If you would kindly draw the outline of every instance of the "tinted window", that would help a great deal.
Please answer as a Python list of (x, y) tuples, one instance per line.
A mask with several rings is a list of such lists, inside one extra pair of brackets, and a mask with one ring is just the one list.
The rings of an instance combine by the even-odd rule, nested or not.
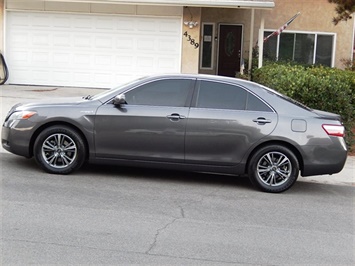
[(126, 93), (125, 92), (126, 100), (127, 104), (138, 105), (167, 106), (181, 107), (185, 106), (186, 101), (191, 87), (192, 80), (184, 80), (172, 79), (170, 80), (164, 80), (152, 82), (141, 86)]
[(241, 110), (245, 110), (246, 107), (247, 91), (239, 87), (231, 85), (226, 84), (222, 84), (213, 82), (201, 81), (197, 97), (196, 107), (203, 108), (226, 109)]
[(247, 106), (247, 108), (246, 109), (250, 111), (259, 111), (272, 112), (272, 110), (263, 102), (255, 96), (250, 93), (248, 93)]

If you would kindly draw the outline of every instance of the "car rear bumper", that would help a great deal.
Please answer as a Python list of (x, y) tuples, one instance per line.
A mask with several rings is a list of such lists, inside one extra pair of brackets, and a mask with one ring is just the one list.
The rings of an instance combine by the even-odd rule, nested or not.
[(347, 158), (347, 150), (345, 142), (343, 138), (337, 137), (331, 137), (332, 144), (328, 145), (322, 145), (310, 146), (304, 147), (304, 153), (303, 157), (304, 159), (303, 164), (303, 168), (301, 172), (302, 177), (303, 176), (322, 175), (326, 174), (330, 175), (332, 174), (339, 173), (343, 168), (346, 162)]

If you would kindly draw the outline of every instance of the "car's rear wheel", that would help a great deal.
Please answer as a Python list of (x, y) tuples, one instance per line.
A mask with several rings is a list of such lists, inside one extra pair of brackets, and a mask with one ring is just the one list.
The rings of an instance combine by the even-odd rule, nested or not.
[(34, 156), (37, 163), (47, 172), (55, 174), (68, 174), (80, 168), (85, 160), (86, 148), (82, 138), (76, 131), (69, 127), (65, 126), (53, 126), (43, 130), (37, 138), (34, 144)]
[(260, 149), (253, 154), (248, 167), (248, 174), (250, 179), (254, 186), (263, 191), (268, 192), (276, 193), (285, 191), (291, 187), (297, 180), (299, 173), (299, 163), (294, 153), (289, 149), (280, 145), (269, 145), (271, 146), (266, 146)]

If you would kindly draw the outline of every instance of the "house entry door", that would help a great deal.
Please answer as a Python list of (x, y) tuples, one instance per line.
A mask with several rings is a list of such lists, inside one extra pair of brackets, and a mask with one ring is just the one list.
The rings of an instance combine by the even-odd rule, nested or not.
[(224, 76), (235, 77), (236, 73), (240, 71), (241, 58), (242, 54), (241, 48), (242, 46), (242, 25), (229, 25), (219, 24), (219, 37), (218, 60), (218, 75)]

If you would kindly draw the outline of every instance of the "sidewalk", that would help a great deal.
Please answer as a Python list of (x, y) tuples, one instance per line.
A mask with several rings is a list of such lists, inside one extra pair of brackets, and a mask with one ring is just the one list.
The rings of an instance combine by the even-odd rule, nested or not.
[[(102, 92), (104, 89), (81, 88), (59, 87), (30, 86), (8, 85), (2, 85), (0, 88), (0, 113), (1, 125), (4, 120), (7, 113), (14, 104), (26, 101), (32, 101), (38, 99), (46, 99), (56, 97), (70, 97), (92, 95)], [(299, 181), (313, 182), (329, 184), (350, 185), (355, 186), (355, 156), (348, 156), (346, 164), (344, 168), (340, 173), (329, 176), (329, 175), (306, 177), (300, 177)], [(0, 148), (0, 153), (5, 152), (1, 146)]]

